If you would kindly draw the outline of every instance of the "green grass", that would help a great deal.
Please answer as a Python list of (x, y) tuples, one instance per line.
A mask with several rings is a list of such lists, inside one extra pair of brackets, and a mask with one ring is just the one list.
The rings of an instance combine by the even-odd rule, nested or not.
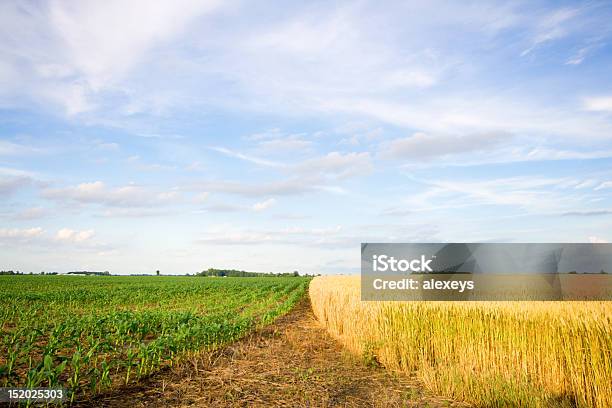
[(29, 276), (0, 276), (0, 386), (65, 386), (73, 399), (81, 394), (95, 394), (121, 384), (127, 384), (160, 369), (177, 363), (191, 354), (220, 347), (243, 336), (256, 327), (271, 323), (274, 319), (290, 310), (303, 295), (310, 279), (301, 278), (107, 277)]

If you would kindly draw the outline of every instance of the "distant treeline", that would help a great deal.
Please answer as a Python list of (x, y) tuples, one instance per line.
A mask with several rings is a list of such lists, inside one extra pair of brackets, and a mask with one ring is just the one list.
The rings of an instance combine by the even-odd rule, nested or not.
[(221, 269), (209, 268), (208, 270), (204, 270), (200, 272), (196, 273), (196, 276), (211, 277), (298, 277), (302, 276), (307, 277), (314, 277), (315, 275), (310, 275), (306, 274), (301, 276), (298, 271), (296, 271), (285, 273), (274, 273), (252, 272), (245, 271), (241, 270), (227, 269)]
[(0, 275), (24, 275), (26, 274), (31, 275), (35, 274), (46, 275), (58, 275), (58, 272), (45, 272), (43, 271), (39, 273), (35, 273), (31, 272), (26, 273), (18, 271), (8, 270), (0, 270)]
[[(58, 272), (48, 272), (42, 271), (39, 273), (30, 272), (26, 273), (18, 271), (8, 270), (1, 270), (0, 275), (54, 275), (58, 275)], [(66, 273), (69, 275), (86, 275), (107, 276), (111, 276), (110, 272), (106, 271), (102, 272), (90, 271), (74, 271)]]
[[(298, 271), (283, 273), (279, 273), (251, 272), (242, 270), (209, 268), (193, 275), (187, 274), (182, 276), (218, 277), (301, 277), (312, 277), (317, 276), (314, 274), (310, 275), (308, 274), (300, 275)], [(0, 275), (58, 275), (58, 272), (44, 272), (36, 273), (30, 272), (26, 273), (18, 271), (8, 270), (0, 270)], [(105, 276), (111, 276), (111, 273), (107, 271), (100, 272), (96, 271), (72, 271), (67, 273), (67, 275)], [(150, 274), (133, 274), (129, 276), (153, 276)], [(156, 275), (160, 277), (160, 271), (156, 271)]]

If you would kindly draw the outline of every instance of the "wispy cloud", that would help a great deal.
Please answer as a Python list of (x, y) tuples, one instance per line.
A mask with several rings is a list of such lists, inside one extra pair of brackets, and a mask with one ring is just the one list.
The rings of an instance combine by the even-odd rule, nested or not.
[(40, 153), (44, 152), (44, 149), (28, 145), (6, 141), (0, 140), (0, 156), (11, 156), (28, 155)]
[(105, 183), (101, 181), (82, 183), (75, 186), (59, 188), (46, 188), (40, 194), (45, 198), (60, 201), (72, 201), (80, 203), (122, 207), (143, 207), (167, 204), (175, 201), (178, 197), (179, 193), (175, 191), (168, 191), (156, 192), (135, 184), (118, 187), (107, 187)]
[(309, 192), (317, 191), (317, 185), (313, 184), (307, 183), (305, 179), (292, 178), (278, 181), (264, 182), (257, 183), (253, 182), (246, 182), (229, 180), (205, 181), (198, 182), (183, 188), (187, 190), (206, 192), (218, 192), (222, 193), (235, 194), (248, 197), (257, 197), (295, 195), (303, 194)]
[(15, 229), (0, 229), (0, 245), (5, 245), (18, 248), (23, 245), (27, 245), (33, 248), (48, 250), (54, 248), (69, 248), (91, 250), (95, 251), (109, 247), (94, 240), (95, 231), (91, 230), (75, 230), (68, 228), (62, 228), (58, 230), (53, 234), (40, 227), (30, 227), (32, 228)]
[(596, 97), (589, 97), (584, 100), (584, 107), (586, 110), (600, 112), (605, 112), (612, 113), (612, 96), (598, 96)]
[[(99, 108), (102, 101), (99, 97), (127, 93), (117, 84), (158, 45), (175, 37), (196, 18), (217, 8), (221, 4), (213, 0), (209, 1), (180, 0), (171, 7), (161, 3), (153, 4), (143, 1), (110, 1), (102, 3), (81, 2), (74, 4), (52, 2), (46, 5), (35, 3), (3, 3), (2, 8), (2, 26), (7, 35), (3, 44), (6, 58), (3, 66), (12, 83), (7, 81), (2, 88), (4, 97), (14, 95), (18, 90), (21, 97), (25, 96), (36, 104), (38, 99), (60, 105), (69, 116)], [(107, 29), (112, 22), (113, 30)]]
[(562, 216), (566, 216), (589, 217), (596, 217), (603, 216), (612, 215), (612, 210), (602, 209), (604, 210), (577, 211), (574, 211), (563, 213)]
[(258, 211), (258, 212), (266, 210), (270, 208), (276, 204), (276, 200), (274, 198), (270, 198), (263, 201), (253, 204), (252, 208), (254, 211)]
[(19, 190), (28, 186), (32, 185), (32, 179), (28, 177), (22, 176), (0, 176), (0, 194), (7, 196), (14, 193)]
[(79, 243), (86, 241), (90, 239), (94, 236), (95, 232), (92, 230), (77, 231), (67, 228), (63, 228), (56, 232), (55, 239), (58, 241), (66, 242)]
[(578, 208), (584, 208), (587, 202), (588, 194), (576, 194), (574, 187), (581, 182), (570, 178), (526, 177), (509, 177), (505, 178), (478, 180), (417, 180), (427, 187), (413, 198), (404, 200), (403, 206), (396, 209), (408, 209), (415, 211), (449, 210), (473, 207), (497, 206), (516, 209), (529, 213), (551, 214)]
[(202, 245), (257, 245), (258, 258), (247, 251), (210, 250), (204, 262), (231, 267), (293, 268), (296, 262), (313, 272), (349, 267), (360, 242), (375, 240), (556, 240), (606, 236), (606, 217), (611, 206), (612, 101), (608, 87), (612, 7), (603, 1), (567, 5), (495, 1), (488, 3), (338, 1), (334, 4), (267, 1), (261, 2), (180, 0), (172, 5), (138, 0), (104, 2), (0, 2), (0, 211), (6, 259), (34, 270), (73, 267), (72, 263), (125, 272), (160, 269), (175, 272), (202, 270)]
[(12, 219), (22, 221), (28, 221), (43, 218), (51, 214), (49, 210), (45, 208), (39, 207), (33, 207), (31, 208), (27, 208), (19, 211), (15, 213), (11, 216)]
[(601, 183), (595, 188), (596, 192), (597, 190), (612, 189), (612, 181), (606, 181)]
[(565, 63), (567, 65), (579, 65), (583, 63), (588, 56), (594, 53), (594, 51), (603, 46), (603, 43), (595, 42), (597, 43), (590, 44), (582, 47), (577, 50), (573, 55), (569, 57)]
[(461, 135), (454, 136), (450, 135), (432, 135), (419, 132), (405, 138), (395, 139), (386, 143), (382, 151), (382, 156), (397, 159), (427, 159), (441, 156), (489, 150), (497, 147), (501, 144), (510, 142), (513, 136), (505, 132)]
[(367, 175), (373, 170), (373, 166), (369, 152), (362, 152), (358, 153), (354, 152), (344, 154), (337, 152), (331, 152), (323, 156), (309, 159), (295, 166), (295, 171), (306, 174), (312, 177), (328, 177), (341, 179), (350, 177)]
[(568, 30), (565, 24), (579, 14), (580, 10), (577, 8), (561, 8), (541, 18), (537, 25), (536, 31), (531, 45), (520, 53), (522, 57), (530, 53), (543, 44), (562, 38), (567, 35)]
[(236, 158), (242, 160), (259, 165), (263, 166), (272, 167), (285, 167), (284, 164), (255, 157), (231, 150), (227, 148), (221, 147), (212, 147), (209, 149), (216, 151), (225, 155), (229, 157)]
[(33, 227), (35, 228), (19, 229), (5, 229), (7, 228), (0, 229), (0, 239), (6, 240), (10, 240), (27, 241), (33, 238), (39, 237), (43, 234), (44, 230), (40, 227)]

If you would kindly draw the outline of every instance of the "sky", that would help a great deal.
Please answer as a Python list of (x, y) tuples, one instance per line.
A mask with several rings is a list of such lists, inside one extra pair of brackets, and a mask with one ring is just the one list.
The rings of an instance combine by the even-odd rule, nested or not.
[(358, 272), (361, 242), (608, 242), (612, 234), (612, 3), (593, 1), (456, 2), (350, 1), (110, 1), (0, 1), (0, 269), (30, 271), (106, 270), (119, 274), (141, 273), (186, 274), (213, 267), (260, 271), (341, 274)]

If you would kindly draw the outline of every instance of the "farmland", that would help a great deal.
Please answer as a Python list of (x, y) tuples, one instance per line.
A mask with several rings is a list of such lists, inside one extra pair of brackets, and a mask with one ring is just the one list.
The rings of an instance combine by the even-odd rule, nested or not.
[(112, 388), (132, 383), (164, 367), (175, 365), (194, 353), (218, 348), (243, 336), (253, 329), (270, 323), (277, 317), (288, 312), (303, 295), (310, 280), (303, 278), (207, 278), (185, 277), (78, 277), (56, 276), (0, 276), (0, 386), (62, 386), (68, 389), (71, 399), (99, 393)]
[(393, 371), (416, 375), (431, 392), (479, 406), (506, 406), (539, 407), (551, 406), (612, 407), (612, 302), (361, 302), (359, 277), (318, 277), (310, 284), (310, 297), (314, 313), (327, 330), (349, 349), (367, 360), (374, 361)]
[[(260, 406), (272, 405), (279, 396), (300, 405), (345, 401), (347, 405), (366, 400), (381, 406), (419, 406), (424, 403), (483, 406), (568, 407), (610, 407), (612, 400), (612, 303), (606, 302), (361, 302), (359, 277), (318, 277), (313, 280), (296, 277), (207, 278), (201, 277), (124, 277), (0, 276), (0, 386), (61, 386), (68, 390), (69, 399), (86, 402), (94, 395), (126, 390), (168, 367), (193, 379), (191, 383), (180, 377), (162, 377), (147, 393), (147, 402), (179, 406), (187, 393), (205, 404), (259, 401)], [(221, 350), (230, 343), (243, 350), (206, 374), (187, 369), (208, 351)], [(308, 289), (312, 313), (306, 301), (285, 320), (283, 334), (236, 341), (259, 328), (277, 332), (272, 322), (291, 311)], [(356, 365), (341, 359), (342, 346), (357, 360)], [(381, 367), (399, 375), (385, 376)], [(141, 398), (126, 394), (125, 401)], [(202, 384), (208, 384), (207, 392), (202, 393)], [(357, 377), (364, 387), (355, 387)]]

